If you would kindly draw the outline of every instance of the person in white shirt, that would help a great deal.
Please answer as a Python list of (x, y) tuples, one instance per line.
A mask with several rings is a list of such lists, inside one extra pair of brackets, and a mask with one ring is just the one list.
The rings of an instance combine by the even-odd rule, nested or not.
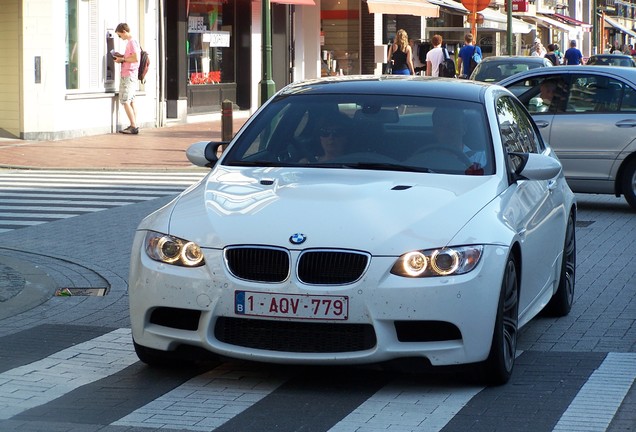
[(439, 77), (439, 66), (444, 60), (444, 55), (443, 51), (441, 47), (442, 41), (442, 36), (437, 34), (432, 37), (431, 41), (433, 48), (429, 50), (426, 56), (426, 76)]

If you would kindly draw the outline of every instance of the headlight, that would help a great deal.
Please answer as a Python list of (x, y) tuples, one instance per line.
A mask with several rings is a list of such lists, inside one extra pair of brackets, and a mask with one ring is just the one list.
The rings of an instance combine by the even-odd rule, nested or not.
[(468, 273), (476, 267), (482, 255), (483, 248), (480, 244), (475, 246), (467, 246), (437, 249), (415, 251), (409, 252), (399, 257), (391, 269), (391, 273), (399, 276), (410, 277), (428, 277), (458, 275)]
[(204, 265), (204, 259), (203, 254), (199, 246), (195, 243), (172, 236), (150, 231), (145, 235), (145, 250), (147, 254), (151, 259), (164, 263), (188, 267), (195, 267)]

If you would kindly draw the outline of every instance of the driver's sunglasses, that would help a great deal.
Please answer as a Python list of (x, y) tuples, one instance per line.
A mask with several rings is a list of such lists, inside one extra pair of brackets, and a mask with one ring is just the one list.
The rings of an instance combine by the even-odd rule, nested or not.
[(325, 127), (320, 129), (320, 136), (323, 137), (330, 137), (328, 136), (337, 137), (341, 137), (345, 136), (346, 132), (345, 129), (341, 128), (327, 128)]

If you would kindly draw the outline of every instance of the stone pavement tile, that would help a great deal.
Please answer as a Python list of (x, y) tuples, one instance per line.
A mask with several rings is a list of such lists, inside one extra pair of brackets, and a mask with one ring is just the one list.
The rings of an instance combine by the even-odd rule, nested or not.
[[(222, 123), (220, 115), (207, 120), (158, 128), (141, 129), (139, 135), (126, 135), (117, 133), (83, 137), (54, 141), (0, 140), (0, 167), (11, 168), (35, 168), (114, 169), (181, 169), (193, 167), (185, 155), (185, 150), (194, 142), (210, 140), (222, 140)], [(249, 117), (249, 112), (240, 111), (234, 113), (232, 133), (236, 133)]]

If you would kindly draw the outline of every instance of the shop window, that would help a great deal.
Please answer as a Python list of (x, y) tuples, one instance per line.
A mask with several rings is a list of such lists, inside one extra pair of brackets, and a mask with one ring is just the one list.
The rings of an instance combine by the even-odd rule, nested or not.
[(360, 61), (360, 0), (321, 0), (321, 24), (322, 76), (343, 74), (342, 75), (360, 74)]
[(79, 89), (79, 74), (78, 51), (78, 38), (77, 5), (77, 0), (66, 0), (66, 59), (65, 63), (66, 71), (66, 89)]
[(187, 77), (189, 85), (216, 84), (221, 83), (234, 82), (233, 52), (231, 46), (232, 25), (224, 25), (223, 19), (225, 15), (231, 15), (231, 10), (226, 10), (233, 6), (225, 0), (190, 0), (188, 14), (188, 34), (186, 50), (188, 58), (187, 63)]

